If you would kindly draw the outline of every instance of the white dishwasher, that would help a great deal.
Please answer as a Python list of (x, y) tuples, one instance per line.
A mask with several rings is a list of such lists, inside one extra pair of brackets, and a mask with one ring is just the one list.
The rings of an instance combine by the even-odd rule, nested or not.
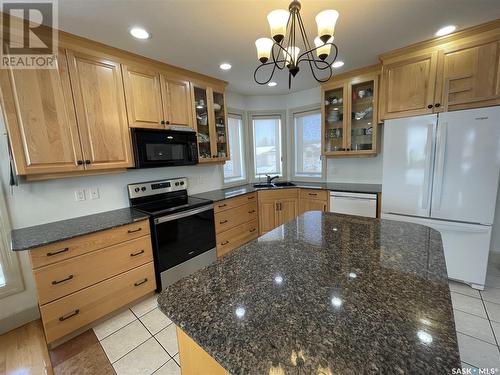
[(377, 194), (365, 193), (358, 193), (342, 192), (330, 191), (330, 212), (361, 216), (376, 218), (377, 214)]

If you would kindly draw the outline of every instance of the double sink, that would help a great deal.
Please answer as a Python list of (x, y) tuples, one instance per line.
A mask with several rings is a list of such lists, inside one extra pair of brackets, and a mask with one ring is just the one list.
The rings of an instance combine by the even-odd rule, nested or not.
[(271, 188), (288, 187), (292, 187), (297, 185), (291, 182), (272, 182), (270, 183), (258, 183), (253, 185), (254, 188)]

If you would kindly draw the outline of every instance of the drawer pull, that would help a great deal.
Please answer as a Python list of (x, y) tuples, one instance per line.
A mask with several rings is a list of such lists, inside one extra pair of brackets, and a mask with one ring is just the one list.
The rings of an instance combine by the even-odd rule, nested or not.
[(255, 198), (255, 196), (251, 196), (246, 198), (249, 200), (251, 200)]
[(142, 227), (139, 228), (134, 230), (128, 230), (128, 234), (130, 234), (138, 232), (142, 230)]
[(220, 224), (224, 224), (228, 222), (228, 220), (224, 220), (220, 221)]
[(61, 322), (71, 318), (79, 314), (80, 310), (78, 309), (77, 309), (72, 312), (66, 315), (59, 317), (59, 321), (61, 321)]
[(220, 208), (222, 208), (227, 206), (227, 204), (222, 204), (217, 206)]
[(317, 196), (317, 193), (308, 193), (309, 196)]
[(256, 230), (256, 228), (253, 228), (248, 231), (250, 232), (255, 232)]
[(70, 275), (66, 278), (65, 279), (52, 281), (52, 285), (56, 285), (62, 283), (66, 281), (68, 281), (74, 278), (74, 275), (72, 274)]
[(134, 287), (135, 285), (136, 287), (141, 285), (147, 282), (148, 280), (148, 278), (143, 278), (145, 279), (139, 282), (134, 283)]
[(252, 210), (248, 212), (249, 214), (257, 212), (254, 210)]
[(221, 245), (226, 245), (230, 242), (227, 240), (223, 242), (222, 241)]
[(69, 251), (69, 249), (67, 246), (66, 248), (56, 251), (52, 252), (49, 252), (45, 255), (49, 256), (53, 256), (56, 255)]
[(133, 257), (143, 254), (145, 251), (146, 250), (141, 250), (135, 253), (131, 253), (130, 256)]

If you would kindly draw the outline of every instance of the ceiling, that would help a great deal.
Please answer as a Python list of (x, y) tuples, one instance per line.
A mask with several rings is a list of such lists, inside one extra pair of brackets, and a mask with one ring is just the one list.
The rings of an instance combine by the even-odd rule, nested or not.
[[(253, 81), (253, 73), (258, 64), (254, 42), (258, 37), (269, 36), (269, 29), (266, 16), (272, 9), (288, 7), (289, 0), (59, 0), (59, 29), (152, 58), (228, 81), (230, 91), (246, 95), (263, 95), (284, 94), (289, 92), (286, 72), (277, 72), (277, 87), (260, 86)], [(448, 24), (454, 24), (461, 29), (495, 19), (500, 18), (499, 0), (303, 0), (301, 14), (311, 41), (316, 34), (314, 18), (319, 11), (326, 9), (336, 9), (341, 14), (337, 23), (335, 40), (340, 49), (339, 58), (345, 62), (344, 67), (335, 71), (342, 72), (376, 63), (378, 54), (433, 37), (438, 28)], [(291, 91), (297, 91), (318, 86), (305, 65), (293, 83)], [(137, 25), (146, 28), (152, 35), (151, 39), (144, 41), (135, 40), (128, 33), (129, 28)], [(229, 71), (220, 71), (219, 64), (227, 61), (234, 67)]]

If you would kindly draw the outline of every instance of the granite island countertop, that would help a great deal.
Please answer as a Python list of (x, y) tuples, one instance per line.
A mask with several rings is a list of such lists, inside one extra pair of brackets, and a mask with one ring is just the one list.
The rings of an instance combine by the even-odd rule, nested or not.
[(15, 251), (23, 250), (27, 250), (76, 237), (101, 231), (147, 219), (150, 217), (146, 214), (130, 208), (124, 208), (90, 215), (39, 225), (17, 229), (11, 231), (11, 249)]
[(211, 200), (215, 202), (262, 190), (275, 189), (301, 188), (318, 189), (333, 191), (363, 193), (380, 193), (382, 190), (382, 185), (378, 184), (350, 183), (338, 183), (316, 182), (302, 182), (292, 181), (296, 186), (273, 187), (269, 188), (255, 188), (252, 183), (239, 186), (221, 189), (200, 193), (192, 196), (199, 198)]
[(230, 253), (209, 266), (165, 289), (158, 298), (159, 307), (168, 317), (231, 374), (269, 374), (273, 368), (287, 374), (326, 374), (451, 373), (451, 369), (461, 367), (443, 249), (439, 232), (423, 225), (318, 212), (308, 212), (303, 215)]

